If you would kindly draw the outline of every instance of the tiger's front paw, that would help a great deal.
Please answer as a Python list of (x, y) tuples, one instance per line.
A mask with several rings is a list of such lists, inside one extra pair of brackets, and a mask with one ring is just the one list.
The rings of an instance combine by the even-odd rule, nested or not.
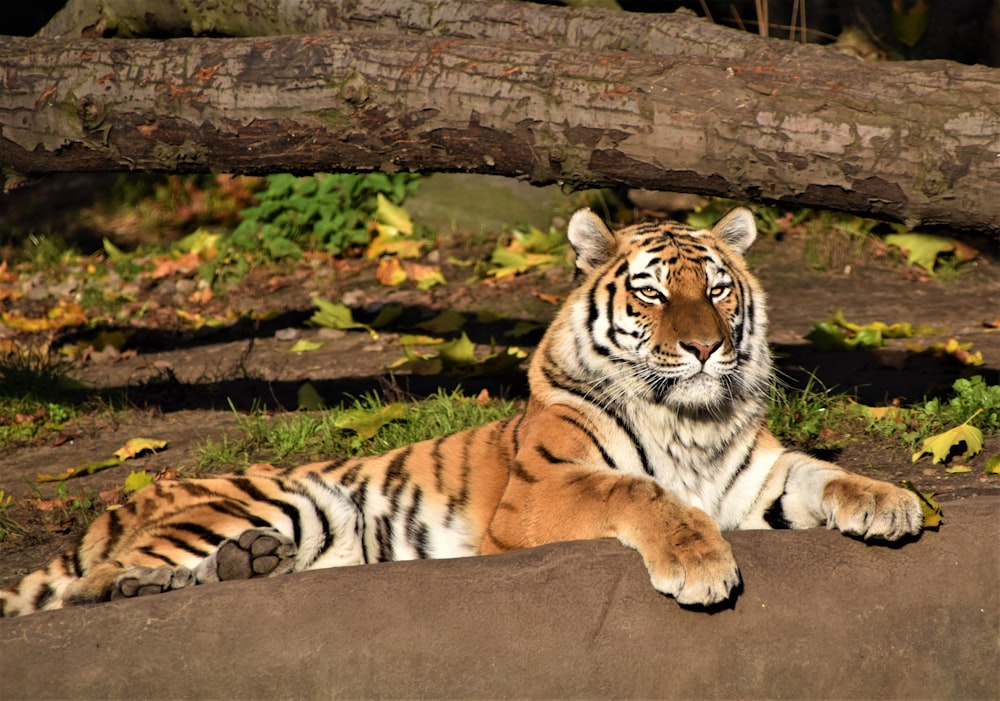
[(653, 586), (660, 592), (674, 597), (680, 604), (705, 606), (727, 601), (740, 582), (739, 570), (730, 545), (718, 531), (683, 528), (670, 539), (670, 543), (653, 557), (647, 557), (646, 562)]
[(883, 482), (855, 475), (847, 475), (833, 480), (824, 488), (823, 503), (828, 527), (835, 528), (846, 534), (859, 536), (865, 539), (873, 538), (893, 541), (908, 535), (915, 535), (920, 532), (923, 522), (921, 505), (916, 495), (905, 489)]

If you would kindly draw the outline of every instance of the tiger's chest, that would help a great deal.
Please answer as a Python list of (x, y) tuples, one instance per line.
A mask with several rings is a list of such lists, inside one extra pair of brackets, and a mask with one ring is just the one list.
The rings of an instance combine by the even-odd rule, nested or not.
[(627, 413), (625, 420), (605, 426), (622, 471), (651, 477), (685, 503), (700, 508), (722, 523), (737, 523), (752, 503), (767, 473), (767, 465), (756, 459), (756, 439), (759, 432), (760, 417), (750, 409), (734, 412), (723, 420), (718, 417), (681, 417), (670, 407), (647, 405)]

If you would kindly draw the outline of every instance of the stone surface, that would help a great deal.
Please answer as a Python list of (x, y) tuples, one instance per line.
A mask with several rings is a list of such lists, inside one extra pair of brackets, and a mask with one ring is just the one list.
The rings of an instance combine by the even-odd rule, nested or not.
[(945, 526), (902, 548), (871, 546), (825, 530), (729, 533), (746, 584), (734, 607), (711, 614), (683, 608), (652, 590), (638, 555), (610, 541), (560, 544), (498, 557), (386, 564), (195, 587), (167, 594), (0, 621), (0, 696), (4, 698), (377, 698), (381, 697), (548, 698), (1000, 698), (1000, 498), (989, 496), (945, 504)]

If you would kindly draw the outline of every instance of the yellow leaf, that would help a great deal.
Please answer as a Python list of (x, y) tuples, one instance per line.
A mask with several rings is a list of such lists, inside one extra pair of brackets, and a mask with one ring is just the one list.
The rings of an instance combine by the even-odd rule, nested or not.
[(89, 475), (109, 468), (116, 467), (121, 464), (122, 460), (116, 457), (112, 457), (102, 461), (88, 461), (83, 463), (76, 467), (68, 468), (62, 472), (57, 474), (36, 474), (36, 482), (40, 483), (51, 482), (58, 482), (62, 481), (83, 475)]
[(934, 498), (935, 493), (925, 493), (918, 490), (913, 483), (907, 480), (901, 480), (899, 485), (915, 494), (920, 501), (922, 510), (924, 528), (938, 528), (943, 522), (943, 511), (940, 505)]
[[(912, 455), (912, 462), (916, 462), (927, 453), (933, 455), (932, 464), (937, 464), (945, 462), (955, 450), (960, 450), (963, 443), (966, 449), (958, 455), (962, 458), (970, 458), (982, 451), (983, 435), (980, 429), (967, 423), (972, 417), (966, 422), (943, 433), (932, 436), (924, 440), (919, 450)], [(974, 416), (983, 411), (981, 408)]]
[(420, 290), (426, 290), (438, 285), (445, 285), (447, 282), (442, 273), (439, 267), (435, 266), (424, 265), (408, 262), (405, 267), (406, 271), (410, 278)]
[(146, 452), (155, 452), (164, 449), (167, 445), (167, 441), (158, 439), (144, 438), (133, 438), (126, 441), (125, 445), (113, 454), (121, 461), (124, 461), (138, 456)]
[(966, 465), (956, 465), (946, 469), (945, 472), (951, 474), (972, 472), (972, 468)]
[(380, 193), (377, 196), (377, 205), (375, 216), (377, 222), (394, 227), (402, 234), (409, 235), (413, 234), (413, 223), (408, 213), (403, 208), (392, 203)]
[(380, 260), (375, 272), (375, 278), (381, 284), (387, 286), (398, 286), (407, 280), (407, 274), (402, 268), (398, 259), (394, 258), (384, 258)]
[(443, 338), (424, 335), (405, 334), (399, 337), (399, 344), (405, 346), (414, 345), (439, 345), (445, 342)]
[(290, 352), (297, 353), (309, 352), (317, 350), (323, 347), (322, 343), (306, 339), (300, 339), (291, 347)]

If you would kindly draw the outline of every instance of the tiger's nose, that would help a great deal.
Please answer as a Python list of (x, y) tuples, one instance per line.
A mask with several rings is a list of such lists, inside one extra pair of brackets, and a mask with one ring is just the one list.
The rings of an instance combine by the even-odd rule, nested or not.
[(720, 340), (710, 345), (692, 341), (686, 342), (680, 342), (680, 346), (685, 350), (698, 358), (701, 363), (705, 363), (716, 349), (722, 345), (722, 341)]

